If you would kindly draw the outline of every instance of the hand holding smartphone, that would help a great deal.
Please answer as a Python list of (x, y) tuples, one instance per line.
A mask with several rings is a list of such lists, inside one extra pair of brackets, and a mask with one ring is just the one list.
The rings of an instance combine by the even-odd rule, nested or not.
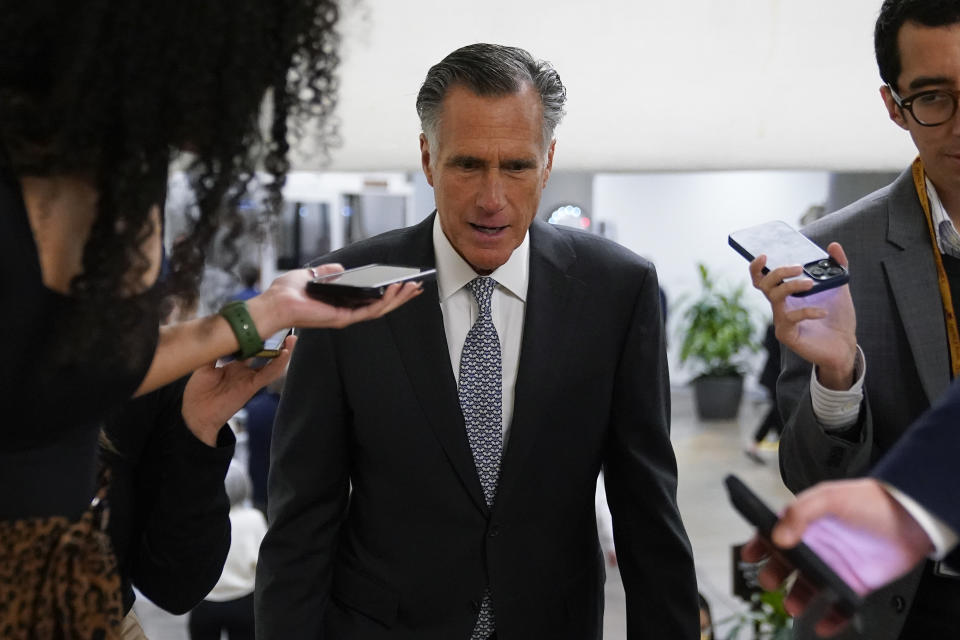
[(774, 221), (736, 231), (728, 235), (728, 244), (749, 261), (753, 261), (758, 255), (766, 255), (768, 259), (762, 273), (765, 274), (774, 269), (785, 266), (802, 265), (803, 274), (787, 279), (804, 278), (812, 279), (815, 283), (811, 289), (791, 295), (798, 297), (802, 297), (846, 284), (849, 280), (848, 270), (838, 263), (821, 248), (784, 222), (780, 221)]
[(811, 584), (825, 592), (835, 608), (844, 615), (852, 617), (863, 603), (863, 598), (846, 582), (819, 556), (807, 544), (801, 543), (790, 549), (783, 549), (775, 546), (770, 540), (772, 531), (778, 520), (776, 514), (738, 478), (729, 474), (724, 481), (732, 504), (745, 519), (757, 528), (758, 533), (796, 568)]
[(357, 308), (371, 303), (381, 298), (391, 284), (412, 281), (423, 281), (435, 278), (436, 269), (420, 270), (419, 268), (393, 265), (371, 264), (336, 273), (320, 276), (307, 283), (306, 290), (308, 295), (331, 305), (350, 308)]

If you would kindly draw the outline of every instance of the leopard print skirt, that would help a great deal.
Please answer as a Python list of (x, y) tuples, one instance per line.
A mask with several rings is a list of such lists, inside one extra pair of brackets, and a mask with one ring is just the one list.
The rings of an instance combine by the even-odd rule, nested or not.
[(0, 638), (7, 640), (115, 640), (123, 614), (119, 575), (109, 540), (105, 532), (106, 510), (102, 490), (93, 504), (78, 521), (71, 521), (63, 517), (39, 518), (0, 522)]

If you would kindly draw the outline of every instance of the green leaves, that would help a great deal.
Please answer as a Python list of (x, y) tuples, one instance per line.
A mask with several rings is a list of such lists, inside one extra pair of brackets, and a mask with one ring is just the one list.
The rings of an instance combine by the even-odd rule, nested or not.
[(741, 375), (739, 359), (744, 351), (757, 351), (758, 347), (753, 338), (756, 329), (747, 308), (740, 302), (745, 291), (742, 285), (730, 291), (719, 290), (711, 279), (706, 266), (700, 263), (698, 267), (702, 289), (701, 295), (683, 314), (685, 330), (680, 354), (681, 362), (693, 361), (699, 363), (702, 375), (718, 376)]

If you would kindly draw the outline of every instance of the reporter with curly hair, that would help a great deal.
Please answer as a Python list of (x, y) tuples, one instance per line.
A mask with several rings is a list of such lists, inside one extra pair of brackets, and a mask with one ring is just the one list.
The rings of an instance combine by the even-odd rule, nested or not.
[[(337, 85), (337, 4), (330, 0), (172, 0), (163, 4), (119, 1), (0, 0), (0, 207), (0, 329), (7, 340), (0, 380), (5, 399), (0, 455), (0, 638), (112, 638), (121, 609), (116, 569), (103, 533), (104, 505), (95, 503), (97, 438), (102, 422), (128, 398), (155, 390), (228, 353), (248, 355), (264, 337), (286, 326), (339, 327), (382, 315), (417, 295), (417, 286), (392, 287), (382, 301), (358, 310), (337, 309), (304, 296), (308, 270), (293, 271), (277, 279), (264, 293), (225, 313), (157, 330), (160, 298), (173, 294), (188, 302), (195, 296), (206, 250), (216, 232), (226, 228), (229, 246), (243, 228), (235, 207), (258, 166), (270, 173), (270, 208), (276, 211), (288, 163), (289, 138), (310, 118), (328, 138)], [(193, 229), (172, 248), (169, 277), (157, 285), (161, 262), (162, 210), (168, 167), (173, 160), (189, 163), (196, 199)], [(261, 132), (261, 104), (268, 104), (269, 132)]]

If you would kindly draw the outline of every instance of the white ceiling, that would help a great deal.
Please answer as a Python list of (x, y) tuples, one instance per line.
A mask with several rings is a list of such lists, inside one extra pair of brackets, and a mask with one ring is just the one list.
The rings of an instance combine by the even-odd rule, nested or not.
[[(642, 0), (441, 0), (347, 0), (343, 23), (340, 111), (343, 146), (333, 152), (331, 170), (416, 170), (419, 165), (414, 99), (428, 67), (457, 47), (480, 40), (520, 46), (553, 63), (568, 89), (568, 116), (557, 132), (556, 169), (604, 171), (786, 168), (865, 170), (900, 170), (915, 154), (907, 134), (888, 121), (877, 91), (880, 83), (872, 51), (872, 29), (881, 0)], [(317, 161), (298, 161), (297, 168), (317, 168)]]

